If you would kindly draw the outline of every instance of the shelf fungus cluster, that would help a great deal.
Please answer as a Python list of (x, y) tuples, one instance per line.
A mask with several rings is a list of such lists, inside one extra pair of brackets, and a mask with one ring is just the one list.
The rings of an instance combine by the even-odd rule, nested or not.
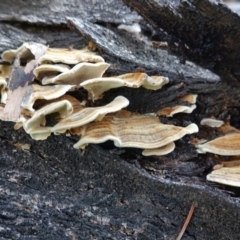
[[(73, 49), (50, 48), (39, 43), (24, 43), (20, 48), (6, 51), (1, 55), (4, 64), (0, 65), (0, 120), (16, 122), (15, 129), (23, 128), (34, 140), (44, 140), (52, 134), (73, 134), (79, 136), (79, 141), (75, 143), (74, 148), (85, 148), (89, 143), (98, 144), (109, 140), (113, 141), (116, 147), (122, 147), (141, 148), (143, 156), (164, 155), (173, 151), (175, 147), (175, 141), (187, 135), (198, 132), (198, 126), (192, 123), (185, 127), (164, 124), (160, 122), (159, 116), (171, 117), (178, 113), (191, 113), (196, 107), (197, 94), (189, 94), (177, 99), (178, 105), (165, 108), (153, 113), (141, 114), (130, 112), (126, 109), (130, 103), (124, 96), (116, 96), (114, 100), (103, 106), (94, 106), (94, 102), (101, 99), (108, 90), (115, 88), (125, 87), (132, 88), (144, 88), (148, 91), (156, 91), (169, 82), (168, 78), (160, 76), (150, 76), (145, 73), (128, 73), (118, 76), (106, 76), (105, 72), (109, 66), (102, 57), (87, 48), (79, 50)], [(210, 153), (225, 156), (240, 156), (240, 131), (224, 131), (225, 135), (207, 142), (196, 144), (196, 148), (199, 153)], [(240, 160), (230, 162), (222, 162), (222, 168), (215, 170), (207, 176), (208, 180), (236, 186), (240, 186), (240, 179), (238, 175)], [(224, 129), (224, 122), (210, 118), (201, 120), (201, 125)]]
[[(149, 76), (145, 73), (128, 73), (118, 76), (106, 77), (105, 72), (109, 66), (102, 57), (86, 48), (80, 50), (72, 49), (56, 49), (35, 43), (24, 43), (20, 48), (6, 51), (2, 55), (2, 59), (6, 64), (0, 66), (0, 83), (1, 101), (0, 116), (2, 120), (15, 122), (15, 129), (23, 128), (33, 139), (44, 140), (52, 134), (79, 134), (79, 140), (73, 147), (78, 148), (84, 148), (90, 143), (101, 143), (111, 139), (117, 147), (131, 147), (143, 149), (144, 156), (169, 154), (175, 147), (174, 142), (187, 134), (197, 133), (198, 129), (197, 125), (193, 123), (185, 127), (170, 125), (161, 123), (157, 113), (153, 113), (142, 115), (124, 110), (130, 103), (124, 96), (118, 96), (111, 102), (103, 106), (94, 107), (94, 101), (102, 98), (105, 92), (113, 88), (125, 87), (134, 88), (142, 87), (150, 91), (156, 91), (169, 82), (168, 78), (160, 76)], [(190, 113), (195, 107), (196, 95), (190, 95), (179, 101), (190, 101), (190, 107), (179, 106), (171, 112), (169, 116), (179, 112), (185, 112)], [(74, 97), (74, 91), (80, 92), (88, 90), (88, 99), (78, 99)], [(91, 101), (90, 107), (85, 105)]]
[[(189, 94), (177, 99), (178, 105), (161, 109), (155, 113), (141, 114), (130, 112), (126, 109), (130, 103), (124, 96), (116, 96), (114, 100), (103, 106), (94, 106), (94, 101), (101, 99), (106, 91), (115, 88), (125, 87), (132, 88), (144, 88), (148, 91), (156, 91), (169, 82), (168, 78), (160, 76), (150, 76), (145, 73), (128, 73), (118, 76), (107, 77), (105, 73), (109, 66), (102, 57), (87, 48), (79, 50), (73, 49), (55, 49), (36, 43), (25, 43), (17, 49), (5, 51), (1, 56), (4, 64), (0, 65), (0, 120), (16, 122), (15, 129), (23, 128), (34, 140), (44, 140), (52, 134), (73, 134), (79, 136), (79, 141), (75, 143), (74, 147), (84, 149), (89, 143), (98, 144), (109, 140), (113, 141), (115, 146), (124, 148), (129, 147), (142, 149), (143, 156), (164, 155), (173, 151), (175, 147), (175, 141), (187, 135), (199, 132), (196, 124), (192, 123), (185, 127), (160, 123), (159, 116), (171, 117), (178, 113), (191, 113), (196, 107), (197, 94)], [(197, 153), (211, 153), (221, 156), (236, 157), (235, 161), (223, 161), (220, 169), (215, 170), (207, 176), (207, 180), (240, 187), (239, 169), (240, 163), (240, 132), (232, 128), (227, 130), (223, 121), (209, 118), (201, 121), (201, 125), (217, 128), (225, 134), (215, 139), (196, 144)], [(84, 91), (88, 93), (88, 98), (84, 99)]]

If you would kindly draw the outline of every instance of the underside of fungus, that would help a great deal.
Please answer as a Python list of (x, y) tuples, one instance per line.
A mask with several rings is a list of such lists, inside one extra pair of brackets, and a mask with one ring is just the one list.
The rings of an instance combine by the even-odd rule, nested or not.
[(152, 149), (146, 149), (141, 153), (145, 156), (151, 156), (155, 155), (158, 156), (165, 155), (173, 151), (175, 147), (175, 143), (174, 142), (170, 142), (170, 143), (164, 146), (158, 148)]

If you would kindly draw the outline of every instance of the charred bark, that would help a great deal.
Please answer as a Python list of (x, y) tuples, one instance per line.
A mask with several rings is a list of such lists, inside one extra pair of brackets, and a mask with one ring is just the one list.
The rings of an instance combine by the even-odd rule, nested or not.
[[(154, 0), (148, 1), (122, 0), (125, 4), (131, 7), (144, 17), (155, 29), (162, 29), (168, 33), (170, 37), (170, 48), (176, 53), (186, 59), (188, 59), (212, 70), (222, 76), (226, 80), (239, 82), (240, 77), (239, 72), (240, 46), (239, 42), (240, 36), (240, 16), (234, 13), (225, 5), (220, 0), (210, 1), (206, 0), (202, 1), (193, 0), (187, 1), (169, 0), (171, 1), (160, 1)], [(176, 43), (180, 45), (176, 49)]]

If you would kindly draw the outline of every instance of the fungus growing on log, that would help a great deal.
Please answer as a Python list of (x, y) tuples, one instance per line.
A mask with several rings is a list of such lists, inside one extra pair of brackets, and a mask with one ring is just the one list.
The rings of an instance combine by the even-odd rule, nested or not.
[(192, 113), (192, 112), (196, 107), (195, 103), (194, 105), (188, 106), (182, 106), (178, 105), (173, 107), (167, 107), (158, 111), (157, 114), (157, 115), (162, 116), (172, 117), (174, 115), (178, 113)]
[(205, 118), (201, 120), (200, 124), (203, 125), (211, 127), (216, 127), (216, 128), (220, 127), (225, 123), (221, 120), (218, 120), (210, 118)]
[(24, 129), (33, 139), (38, 140), (45, 140), (51, 133), (51, 127), (47, 126), (45, 126), (46, 122), (46, 115), (54, 113), (60, 114), (60, 118), (63, 118), (70, 114), (73, 110), (73, 108), (70, 102), (66, 100), (62, 100), (62, 101), (55, 102), (48, 104), (40, 109), (34, 112), (33, 116), (22, 124)]
[(224, 167), (213, 171), (209, 174), (207, 176), (207, 180), (210, 181), (215, 182), (232, 186), (239, 187), (240, 187), (240, 166), (236, 166), (238, 167)]
[(32, 84), (27, 87), (27, 91), (21, 104), (22, 107), (31, 111), (34, 111), (33, 106), (36, 100), (41, 99), (50, 100), (58, 98), (62, 96), (68, 91), (72, 88), (72, 85), (55, 85), (43, 86), (36, 84)]
[(71, 69), (60, 74), (55, 76), (47, 76), (43, 77), (42, 82), (43, 85), (50, 84), (67, 84), (78, 85), (82, 82), (89, 79), (96, 78), (101, 78), (104, 73), (109, 66), (110, 65), (104, 62), (95, 63), (87, 63), (83, 62), (76, 65)]
[(95, 63), (100, 62), (104, 62), (104, 59), (96, 54), (96, 53), (91, 51), (86, 48), (79, 50), (69, 48), (48, 48), (45, 55), (41, 57), (39, 62), (40, 64), (49, 63), (57, 63), (61, 62), (62, 63), (73, 65), (77, 64), (81, 62), (93, 62)]
[(34, 59), (34, 53), (30, 50), (34, 50), (32, 49), (37, 45), (34, 43), (29, 43), (27, 42), (23, 44), (23, 45), (16, 49), (11, 49), (4, 52), (3, 53), (1, 56), (2, 59), (7, 62), (12, 63), (18, 57), (20, 57), (22, 61), (27, 62), (30, 60)]
[(198, 132), (198, 128), (196, 124), (191, 124), (185, 128), (172, 125), (162, 124), (157, 117), (146, 115), (139, 115), (125, 118), (123, 117), (106, 116), (99, 122), (93, 122), (83, 126), (79, 129), (80, 140), (73, 146), (76, 148), (83, 148), (90, 143), (102, 143), (108, 140), (114, 141), (115, 146), (120, 147), (132, 147), (146, 149), (152, 149), (161, 147), (181, 138), (185, 135), (194, 133)]
[(64, 73), (69, 71), (70, 67), (68, 65), (64, 64), (43, 64), (35, 68), (33, 73), (38, 80), (42, 80), (43, 77), (50, 76), (54, 76), (59, 73)]
[(110, 103), (104, 106), (98, 107), (94, 107), (84, 108), (70, 115), (63, 119), (51, 129), (52, 132), (59, 133), (63, 133), (67, 130), (73, 128), (82, 126), (90, 122), (95, 121), (101, 121), (102, 119), (107, 113), (116, 112), (122, 109), (123, 108), (128, 106), (129, 102), (125, 97), (119, 96), (118, 96)]
[(7, 79), (9, 78), (12, 68), (12, 66), (8, 65), (0, 65), (0, 91), (1, 95), (0, 99), (0, 103), (2, 103), (6, 104), (7, 96)]
[(184, 101), (190, 103), (191, 104), (195, 104), (198, 96), (197, 94), (188, 94), (186, 95), (185, 95), (181, 97), (178, 98), (178, 100)]
[(201, 144), (197, 145), (197, 149), (198, 153), (207, 153), (205, 152), (213, 153), (218, 155), (229, 156), (233, 156), (240, 155), (240, 133), (231, 133), (229, 134), (224, 135), (226, 136), (219, 137), (211, 141)]
[[(147, 91), (160, 89), (169, 82), (168, 77), (156, 76), (149, 76), (145, 73), (128, 73), (118, 76), (103, 77), (103, 75), (110, 65), (104, 62), (103, 58), (86, 48), (81, 50), (71, 49), (60, 49), (48, 48), (43, 45), (35, 43), (25, 43), (16, 50), (5, 51), (2, 56), (4, 61), (14, 62), (13, 66), (7, 67), (12, 70), (11, 75), (9, 70), (6, 77), (10, 74), (9, 88), (7, 93), (8, 97), (6, 105), (1, 111), (1, 119), (6, 120), (3, 115), (9, 108), (18, 110), (17, 114), (7, 119), (16, 122), (15, 129), (19, 129), (22, 126), (27, 133), (35, 140), (44, 140), (53, 133), (58, 134), (65, 133), (68, 129), (68, 133), (80, 135), (80, 140), (73, 146), (76, 148), (83, 148), (90, 143), (100, 143), (110, 140), (114, 141), (115, 146), (120, 147), (132, 147), (144, 149), (143, 155), (147, 156), (154, 155), (163, 155), (173, 151), (175, 146), (174, 142), (187, 134), (197, 133), (198, 129), (197, 125), (193, 123), (185, 127), (171, 125), (161, 123), (158, 117), (153, 113), (142, 115), (130, 112), (122, 109), (129, 105), (129, 100), (122, 96), (116, 97), (113, 101), (103, 106), (94, 107), (94, 100), (101, 98), (103, 93), (114, 88), (123, 87), (136, 88), (143, 87)], [(80, 93), (87, 89), (89, 94), (90, 104), (91, 108), (83, 106), (83, 102), (88, 100), (81, 97), (81, 101), (69, 95), (70, 90), (73, 92), (77, 90)], [(178, 100), (190, 103), (191, 107), (185, 106), (179, 106), (185, 108), (185, 112), (192, 111), (195, 107), (196, 95), (190, 94)], [(55, 121), (49, 123), (47, 119)], [(22, 67), (22, 63), (27, 64)]]
[(101, 98), (103, 93), (111, 89), (115, 88), (124, 87), (137, 88), (141, 86), (147, 89), (152, 90), (157, 90), (169, 82), (168, 78), (159, 76), (154, 76), (150, 77), (145, 73), (130, 73), (126, 74), (114, 77), (97, 78), (88, 80), (80, 84), (80, 86), (81, 86), (87, 90), (88, 90), (90, 97), (90, 99), (95, 100), (99, 99)]

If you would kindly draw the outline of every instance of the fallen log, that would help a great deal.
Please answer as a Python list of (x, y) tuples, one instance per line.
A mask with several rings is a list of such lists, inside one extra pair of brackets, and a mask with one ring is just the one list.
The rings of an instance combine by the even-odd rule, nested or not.
[[(191, 205), (197, 206), (183, 239), (201, 238), (206, 239), (238, 239), (240, 235), (238, 227), (239, 213), (239, 201), (225, 192), (206, 182), (205, 176), (215, 163), (211, 156), (198, 155), (195, 148), (189, 144), (190, 136), (178, 141), (176, 151), (168, 155), (160, 157), (144, 157), (138, 149), (117, 149), (109, 142), (100, 146), (90, 145), (84, 152), (71, 148), (78, 139), (74, 137), (52, 136), (47, 141), (33, 141), (23, 130), (13, 131), (13, 124), (0, 121), (0, 135), (1, 143), (0, 162), (2, 187), (1, 191), (0, 234), (1, 238), (71, 239), (78, 238), (87, 239), (91, 238), (130, 239), (140, 238), (147, 239), (175, 239), (180, 231)], [(189, 93), (199, 93), (196, 110), (190, 115), (180, 114), (172, 118), (161, 118), (167, 123), (183, 125), (193, 122), (198, 124), (203, 117), (215, 116), (223, 120), (231, 116), (232, 125), (237, 126), (239, 113), (238, 89), (222, 80), (225, 76), (211, 67), (210, 60), (204, 65), (214, 70), (219, 76), (190, 62), (184, 63), (179, 58), (160, 49), (154, 49), (144, 44), (131, 35), (121, 32), (112, 25), (108, 26), (93, 24), (85, 19), (68, 18), (68, 22), (81, 36), (63, 27), (58, 27), (56, 32), (33, 24), (30, 31), (23, 24), (18, 39), (14, 39), (14, 27), (3, 24), (1, 29), (13, 29), (12, 34), (3, 34), (9, 39), (7, 45), (1, 45), (2, 51), (9, 48), (19, 46), (21, 37), (26, 41), (37, 39), (54, 47), (82, 46), (91, 39), (96, 45), (99, 53), (112, 65), (107, 74), (112, 75), (135, 71), (144, 71), (150, 74), (160, 74), (170, 78), (170, 84), (155, 92), (139, 89), (120, 88), (107, 92), (102, 100), (97, 101), (93, 104), (101, 105), (111, 100), (115, 95), (122, 94), (130, 100), (129, 110), (144, 113), (156, 111), (159, 107), (175, 106), (178, 102), (177, 98)], [(211, 137), (217, 135), (216, 130), (202, 127), (198, 136)], [(237, 190), (219, 186), (219, 188), (233, 191), (238, 196)], [(62, 21), (52, 19), (56, 26)], [(30, 150), (25, 151), (26, 145), (30, 143)], [(40, 25), (46, 20), (36, 20)], [(37, 13), (32, 9), (31, 14)]]

